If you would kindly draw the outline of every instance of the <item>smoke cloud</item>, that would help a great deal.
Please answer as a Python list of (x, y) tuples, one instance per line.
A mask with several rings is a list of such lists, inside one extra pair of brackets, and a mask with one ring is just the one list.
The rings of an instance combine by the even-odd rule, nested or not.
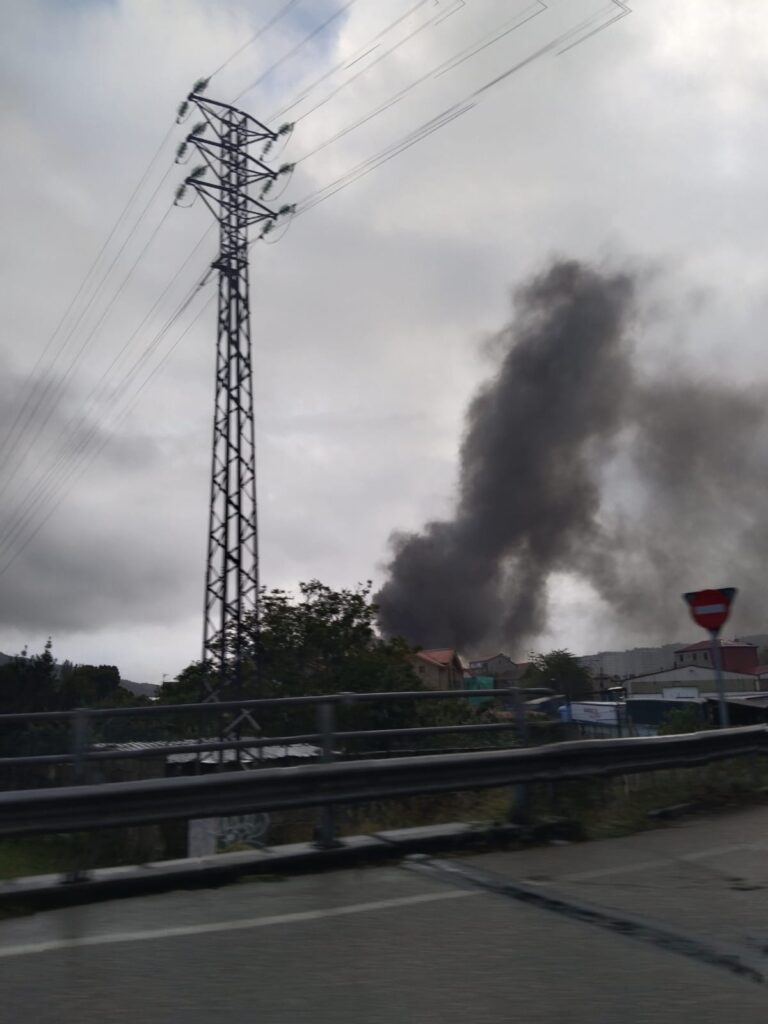
[(572, 573), (588, 581), (606, 603), (605, 617), (654, 643), (664, 640), (686, 620), (679, 594), (684, 590), (713, 585), (739, 585), (740, 624), (746, 629), (762, 630), (762, 553), (768, 553), (768, 495), (765, 484), (768, 400), (764, 389), (746, 390), (716, 383), (666, 377), (655, 381), (642, 374), (633, 355), (633, 331), (637, 324), (639, 282), (629, 273), (609, 273), (575, 261), (558, 260), (516, 292), (514, 320), (498, 336), (501, 359), (497, 373), (470, 402), (460, 454), (459, 483), (454, 519), (427, 523), (421, 533), (393, 535), (388, 577), (377, 597), (382, 630), (425, 646), (454, 646), (470, 653), (501, 646), (517, 656), (547, 625), (547, 584), (553, 573)]

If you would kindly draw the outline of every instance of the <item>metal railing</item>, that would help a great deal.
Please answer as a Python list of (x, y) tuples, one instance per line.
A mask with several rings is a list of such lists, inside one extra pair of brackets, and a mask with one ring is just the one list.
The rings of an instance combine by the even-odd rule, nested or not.
[(644, 772), (694, 766), (719, 760), (768, 752), (768, 725), (681, 735), (567, 742), (534, 748), (335, 763), (187, 777), (30, 790), (0, 793), (0, 837), (20, 836), (52, 832), (66, 832), (185, 819), (270, 811), (289, 808), (319, 807), (440, 792), (468, 790)]
[[(316, 708), (316, 731), (260, 738), (208, 740), (163, 744), (156, 755), (193, 754), (232, 750), (257, 750), (265, 747), (304, 743), (326, 744), (330, 735), (334, 739), (324, 757), (333, 759), (333, 744), (338, 741), (370, 739), (417, 738), (457, 734), (476, 734), (515, 731), (522, 742), (527, 734), (524, 696), (552, 696), (554, 692), (546, 688), (508, 688), (488, 690), (478, 689), (370, 692), (353, 692), (295, 697), (264, 698), (255, 700), (143, 706), (118, 708), (81, 708), (63, 711), (0, 714), (0, 730), (7, 725), (65, 724), (69, 726), (69, 749), (58, 753), (0, 756), (0, 768), (71, 764), (77, 775), (88, 762), (145, 759), (154, 753), (149, 749), (111, 749), (103, 743), (98, 750), (91, 745), (94, 724), (106, 720), (143, 717), (157, 718), (193, 714), (218, 717), (229, 712), (253, 711), (275, 708), (294, 710), (309, 707)], [(341, 705), (418, 701), (468, 699), (492, 700), (507, 697), (513, 704), (516, 718), (509, 722), (460, 724), (365, 730), (338, 730), (336, 726), (336, 709)]]
[[(328, 765), (336, 759), (338, 748), (381, 740), (390, 745), (385, 756), (392, 756), (391, 741), (420, 740), (452, 735), (463, 742), (466, 738), (513, 732), (519, 745), (527, 743), (525, 697), (554, 695), (549, 688), (525, 688), (360, 692), (348, 692), (297, 697), (272, 697), (252, 700), (112, 708), (83, 708), (71, 710), (0, 715), (0, 729), (57, 724), (69, 727), (69, 750), (50, 753), (25, 753), (0, 757), (0, 769), (42, 769), (69, 765), (71, 781), (77, 785), (95, 782), (92, 769), (108, 762), (167, 759), (175, 755), (189, 755), (193, 761), (211, 753), (220, 755), (212, 761), (220, 769), (226, 752), (238, 752), (235, 767), (264, 769), (265, 758), (253, 756), (265, 748), (288, 747), (293, 744), (317, 744), (316, 759)], [(214, 717), (221, 723), (221, 716), (246, 710), (259, 717), (259, 712), (277, 708), (289, 711), (315, 709), (315, 731), (272, 736), (136, 743), (136, 747), (105, 743), (94, 744), (94, 731), (108, 719), (189, 719), (190, 714), (203, 719)], [(337, 711), (344, 706), (429, 701), (479, 700), (498, 704), (500, 699), (515, 712), (511, 721), (353, 730), (337, 728)], [(336, 845), (336, 821), (331, 805), (319, 809), (315, 832), (316, 843), (324, 848)], [(516, 807), (519, 821), (527, 817), (527, 793), (524, 787), (518, 788)], [(35, 784), (34, 778), (21, 780), (17, 774), (13, 786)], [(381, 751), (368, 751), (367, 757), (383, 756)], [(363, 756), (345, 751), (345, 757)]]

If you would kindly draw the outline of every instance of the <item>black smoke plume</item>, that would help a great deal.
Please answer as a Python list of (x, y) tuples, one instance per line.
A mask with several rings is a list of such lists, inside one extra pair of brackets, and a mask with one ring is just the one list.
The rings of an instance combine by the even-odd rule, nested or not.
[(651, 643), (669, 639), (684, 620), (680, 592), (712, 585), (739, 585), (743, 629), (762, 630), (763, 552), (768, 553), (768, 500), (765, 483), (766, 396), (711, 382), (648, 380), (635, 367), (632, 340), (639, 286), (630, 274), (605, 272), (574, 261), (558, 261), (515, 293), (515, 319), (498, 336), (503, 357), (496, 375), (470, 403), (461, 447), (456, 511), (453, 520), (429, 522), (419, 534), (395, 534), (388, 578), (378, 595), (381, 628), (426, 647), (453, 646), (469, 653), (500, 646), (517, 655), (547, 626), (547, 580), (556, 572), (574, 573), (589, 581), (606, 602), (605, 616)]

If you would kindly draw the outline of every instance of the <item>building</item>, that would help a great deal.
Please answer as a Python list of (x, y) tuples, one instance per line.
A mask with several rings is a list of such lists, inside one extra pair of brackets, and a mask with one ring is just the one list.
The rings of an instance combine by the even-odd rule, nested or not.
[(483, 659), (469, 661), (469, 667), (471, 672), (476, 675), (497, 677), (498, 676), (507, 675), (516, 671), (518, 667), (509, 656), (502, 653)]
[(516, 663), (506, 654), (501, 653), (484, 659), (473, 660), (469, 664), (469, 670), (474, 676), (493, 677), (497, 688), (508, 688), (517, 685), (529, 666), (530, 662)]
[(468, 672), (468, 666), (454, 648), (423, 650), (413, 655), (411, 660), (415, 671), (425, 687), (436, 690), (459, 689), (463, 688), (464, 677)]
[[(644, 695), (657, 695), (669, 699), (692, 699), (717, 693), (716, 673), (711, 665), (688, 663), (684, 663), (663, 672), (649, 674), (625, 680), (624, 685), (628, 697)], [(724, 670), (722, 674), (726, 692), (733, 694), (749, 694), (768, 690), (768, 675), (745, 671), (737, 672)]]
[(594, 654), (577, 657), (578, 663), (589, 671), (595, 679), (623, 680), (632, 677), (666, 670), (675, 666), (675, 653), (681, 645), (673, 643), (659, 647), (635, 648), (623, 651), (605, 651)]
[[(755, 644), (744, 641), (736, 640), (732, 641), (722, 640), (719, 644), (721, 655), (721, 666), (724, 671), (753, 673), (759, 666), (758, 649)], [(675, 651), (675, 666), (684, 665), (695, 665), (712, 666), (711, 642), (707, 640), (683, 647)]]

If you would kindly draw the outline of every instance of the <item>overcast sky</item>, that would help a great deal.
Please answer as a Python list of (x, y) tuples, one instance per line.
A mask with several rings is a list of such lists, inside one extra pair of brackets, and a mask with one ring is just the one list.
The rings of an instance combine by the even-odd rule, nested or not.
[[(621, 11), (607, 0), (428, 0), (370, 50), (373, 38), (416, 0), (358, 0), (269, 75), (263, 73), (343, 4), (338, 0), (304, 0), (212, 78), (210, 96), (239, 103), (256, 117), (267, 120), (335, 65), (360, 60), (329, 77), (285, 116), (298, 119), (284, 160), (298, 160), (432, 70), (448, 64), (380, 115), (300, 163), (284, 197), (297, 202), (529, 57), (536, 57), (480, 96), (473, 109), (295, 220), (283, 239), (253, 249), (252, 304), (255, 349), (262, 580), (285, 588), (315, 576), (336, 587), (382, 577), (390, 533), (451, 512), (462, 423), (468, 399), (493, 369), (491, 337), (509, 318), (511, 289), (557, 254), (637, 269), (648, 280), (638, 359), (661, 373), (764, 381), (768, 219), (764, 114), (768, 97), (768, 7), (760, 0), (631, 0), (632, 13), (565, 52), (564, 48)], [(274, 0), (0, 0), (4, 29), (0, 42), (2, 226), (0, 237), (0, 430), (0, 650), (11, 653), (52, 636), (58, 656), (117, 664), (126, 678), (157, 682), (199, 657), (213, 392), (214, 310), (210, 305), (130, 406), (134, 392), (189, 322), (181, 318), (127, 384), (124, 376), (214, 256), (211, 232), (154, 311), (152, 307), (212, 220), (202, 204), (172, 209), (117, 298), (106, 308), (172, 201), (173, 189), (189, 169), (170, 165), (184, 126), (167, 135), (177, 105), (198, 78), (216, 69), (284, 4)], [(665, 635), (620, 635), (588, 587), (558, 576), (550, 581), (550, 625), (540, 642), (577, 651), (674, 640), (685, 632), (682, 616)], [(158, 184), (157, 196), (80, 321), (83, 297), (47, 350), (47, 343), (137, 182), (165, 137), (160, 155), (98, 271), (102, 274)], [(506, 30), (514, 29), (455, 67), (451, 57)], [(85, 463), (72, 457), (73, 429), (87, 442)], [(14, 434), (9, 430), (32, 385), (36, 387)], [(213, 279), (188, 310), (191, 317), (214, 290)]]

